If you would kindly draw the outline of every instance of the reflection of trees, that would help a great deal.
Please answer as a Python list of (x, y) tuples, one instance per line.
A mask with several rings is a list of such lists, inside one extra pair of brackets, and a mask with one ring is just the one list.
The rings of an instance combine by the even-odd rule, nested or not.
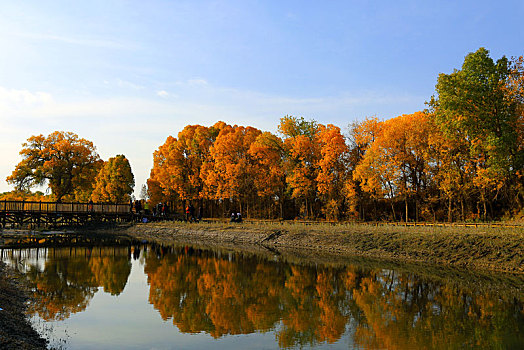
[(347, 320), (345, 294), (337, 275), (341, 270), (326, 269), (318, 272), (312, 268), (283, 266), (279, 263), (268, 262), (254, 257), (243, 257), (239, 255), (233, 255), (222, 257), (200, 251), (178, 251), (177, 254), (166, 254), (161, 258), (157, 255), (149, 254), (146, 260), (146, 271), (150, 285), (150, 301), (160, 313), (164, 320), (172, 318), (175, 325), (183, 332), (209, 332), (214, 338), (227, 334), (241, 334), (273, 330), (281, 319), (283, 325), (278, 332), (279, 343), (283, 346), (313, 343), (321, 341), (335, 342), (343, 334)]
[(164, 320), (172, 318), (175, 325), (183, 332), (198, 332), (205, 331), (217, 338), (225, 334), (241, 334), (268, 330), (279, 320), (278, 297), (275, 293), (275, 286), (282, 282), (277, 274), (264, 270), (272, 266), (260, 266), (254, 261), (248, 261), (233, 263), (226, 259), (198, 254), (168, 254), (161, 259), (150, 254), (146, 260), (146, 271), (150, 285), (150, 301), (160, 313)]
[(51, 259), (46, 262), (44, 270), (40, 272), (37, 268), (32, 268), (27, 275), (34, 289), (33, 297), (35, 300), (30, 307), (29, 312), (33, 313), (37, 312), (43, 319), (48, 320), (56, 319), (61, 320), (68, 318), (72, 312), (73, 313), (84, 310), (93, 296), (97, 289), (93, 282), (92, 274), (86, 263), (84, 258), (79, 257), (71, 259)]
[(150, 301), (165, 320), (170, 319), (183, 332), (208, 332), (215, 338), (228, 334), (275, 331), (279, 345), (285, 347), (312, 345), (321, 342), (331, 343), (340, 339), (350, 322), (355, 326), (353, 339), (357, 346), (368, 348), (447, 348), (460, 347), (505, 348), (523, 342), (524, 318), (522, 301), (511, 297), (465, 290), (442, 283), (425, 280), (408, 273), (399, 274), (388, 270), (364, 270), (351, 266), (344, 268), (299, 266), (268, 261), (251, 256), (247, 257), (239, 254), (222, 255), (211, 252), (163, 248), (162, 254), (148, 254), (145, 260), (145, 268), (150, 286)]
[(403, 349), (407, 348), (428, 349), (455, 348), (517, 348), (524, 340), (524, 318), (522, 301), (494, 293), (483, 293), (468, 291), (447, 285), (418, 280), (414, 275), (407, 274), (399, 276), (390, 271), (372, 272), (362, 280), (359, 287), (353, 290), (354, 301), (365, 317), (358, 326), (355, 335), (355, 343), (370, 349)]
[(131, 263), (129, 257), (126, 255), (113, 256), (92, 256), (89, 262), (89, 266), (94, 276), (97, 286), (103, 287), (105, 292), (109, 292), (112, 295), (119, 295), (123, 290), (127, 282), (127, 280), (131, 270)]
[[(164, 320), (170, 319), (184, 333), (206, 332), (217, 338), (224, 335), (274, 331), (279, 345), (284, 348), (337, 342), (348, 329), (356, 346), (371, 349), (385, 348), (392, 349), (416, 348), (421, 349), (450, 348), (516, 348), (524, 342), (524, 311), (522, 295), (513, 296), (503, 291), (485, 291), (422, 278), (410, 273), (400, 273), (390, 270), (364, 269), (353, 266), (340, 267), (293, 265), (235, 253), (227, 254), (200, 250), (152, 247), (140, 259), (144, 264), (150, 287), (149, 299)], [(45, 319), (65, 319), (72, 313), (84, 310), (98, 288), (102, 285), (106, 292), (117, 295), (124, 290), (131, 267), (129, 248), (112, 248), (49, 250), (45, 264), (40, 268), (35, 262), (27, 272), (37, 302), (32, 305), (32, 311), (37, 312)]]
[(44, 320), (62, 320), (68, 318), (70, 314), (84, 310), (100, 285), (104, 287), (104, 291), (117, 295), (121, 293), (125, 286), (131, 269), (131, 264), (129, 259), (128, 248), (105, 247), (92, 249), (86, 248), (63, 248), (49, 249), (44, 267), (40, 269), (35, 264), (30, 266), (26, 275), (33, 289), (34, 300), (29, 311), (33, 313), (37, 312)]
[(329, 269), (317, 269), (301, 266), (292, 266), (288, 272), (283, 292), (283, 307), (282, 322), (284, 327), (278, 334), (279, 345), (283, 347), (290, 347), (296, 345), (303, 345), (326, 341), (330, 343), (337, 341), (345, 331), (345, 326), (348, 320), (347, 305), (349, 300), (342, 285), (341, 270)]

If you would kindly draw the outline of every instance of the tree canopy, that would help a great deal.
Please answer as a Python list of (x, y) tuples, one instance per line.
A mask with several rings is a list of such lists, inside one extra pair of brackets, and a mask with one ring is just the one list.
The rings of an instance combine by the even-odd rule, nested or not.
[[(274, 134), (251, 126), (233, 125), (220, 121), (211, 126), (188, 125), (175, 136), (169, 136), (153, 155), (154, 164), (141, 197), (148, 198), (153, 203), (168, 202), (173, 210), (182, 212), (189, 202), (203, 210), (207, 216), (223, 217), (239, 211), (246, 217), (295, 219), (300, 218), (335, 220), (486, 220), (521, 215), (524, 211), (524, 57), (492, 59), (484, 47), (466, 56), (460, 69), (438, 75), (434, 96), (428, 103), (428, 109), (383, 120), (375, 116), (351, 123), (344, 132), (340, 127), (289, 114), (281, 118)], [(31, 136), (20, 152), (23, 158), (8, 179), (18, 190), (10, 196), (18, 198), (30, 198), (29, 189), (38, 185), (48, 185), (56, 199), (111, 201), (127, 201), (134, 185), (133, 175), (125, 156), (117, 156), (104, 163), (99, 158), (92, 143), (73, 134), (57, 131), (48, 136)]]
[(42, 135), (32, 136), (24, 143), (20, 154), (23, 159), (16, 167), (12, 174), (7, 179), (8, 183), (14, 184), (16, 189), (25, 190), (40, 185), (47, 184), (58, 201), (66, 197), (77, 199), (89, 196), (92, 190), (92, 180), (100, 169), (101, 161), (92, 142), (82, 138), (71, 132), (56, 131), (47, 136)]
[(104, 163), (95, 180), (95, 187), (92, 196), (93, 201), (98, 202), (124, 203), (130, 201), (135, 183), (133, 174), (128, 159), (123, 155), (118, 155), (115, 157), (109, 158), (109, 160)]

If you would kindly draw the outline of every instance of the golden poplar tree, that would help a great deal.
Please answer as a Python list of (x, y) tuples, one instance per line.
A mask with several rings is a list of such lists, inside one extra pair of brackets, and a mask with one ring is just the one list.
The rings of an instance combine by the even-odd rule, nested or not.
[(125, 203), (130, 201), (135, 183), (133, 174), (128, 159), (123, 155), (117, 155), (116, 157), (112, 157), (105, 163), (95, 179), (96, 184), (92, 194), (93, 201), (98, 202)]
[(55, 131), (46, 137), (42, 134), (30, 137), (24, 145), (20, 153), (23, 159), (17, 166), (10, 176), (6, 179), (8, 183), (14, 184), (17, 190), (26, 190), (35, 186), (47, 184), (58, 202), (65, 198), (70, 200), (88, 197), (93, 188), (93, 180), (100, 168), (100, 159), (92, 142), (82, 138), (71, 132)]

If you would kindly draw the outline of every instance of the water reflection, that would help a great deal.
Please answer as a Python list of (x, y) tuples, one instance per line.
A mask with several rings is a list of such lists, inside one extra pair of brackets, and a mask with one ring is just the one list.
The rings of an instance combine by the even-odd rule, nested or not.
[(131, 259), (140, 259), (149, 287), (148, 299), (164, 321), (170, 320), (179, 331), (186, 333), (206, 333), (217, 339), (228, 335), (273, 332), (279, 347), (286, 348), (335, 343), (345, 336), (354, 347), (370, 349), (494, 348), (517, 348), (524, 343), (524, 306), (521, 292), (508, 293), (502, 289), (487, 290), (465, 286), (455, 281), (444, 282), (410, 273), (388, 269), (368, 268), (359, 265), (331, 266), (292, 264), (251, 255), (194, 249), (186, 247), (137, 246), (120, 248), (110, 247), (102, 248), (50, 249), (43, 254), (46, 258), (27, 251), (11, 252), (8, 259), (12, 266), (25, 266), (25, 273), (32, 285), (36, 301), (31, 310), (47, 320), (66, 318), (85, 309), (99, 288), (113, 295), (119, 295), (125, 288), (131, 269)]
[[(122, 292), (126, 284), (131, 268), (129, 257), (129, 248), (115, 247), (99, 247), (95, 248), (76, 248), (36, 249), (11, 251), (10, 260), (12, 266), (22, 269), (28, 279), (33, 290), (33, 298), (36, 302), (32, 303), (29, 312), (36, 313), (45, 320), (64, 320), (74, 313), (85, 310), (94, 295), (101, 286), (105, 292), (117, 295)], [(45, 260), (44, 265), (39, 264), (43, 257)]]

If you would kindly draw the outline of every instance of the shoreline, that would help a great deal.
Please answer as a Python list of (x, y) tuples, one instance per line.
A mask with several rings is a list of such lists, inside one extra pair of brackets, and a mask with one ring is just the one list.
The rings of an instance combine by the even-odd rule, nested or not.
[(305, 227), (300, 225), (286, 224), (203, 223), (165, 222), (139, 223), (101, 232), (123, 234), (139, 240), (152, 240), (166, 244), (171, 243), (205, 245), (213, 247), (234, 247), (246, 250), (261, 249), (313, 257), (320, 255), (342, 258), (359, 257), (395, 262), (420, 263), (514, 273), (524, 274), (524, 228), (506, 229), (494, 228), (414, 227), (372, 227), (361, 225), (324, 225)]
[(2, 262), (0, 262), (0, 349), (24, 349), (39, 350), (48, 348), (48, 341), (41, 337), (29, 320), (26, 314), (28, 297), (26, 292), (27, 288), (23, 284), (22, 279), (15, 272)]
[[(524, 228), (508, 230), (496, 228), (469, 229), (426, 227), (377, 227), (354, 224), (350, 225), (325, 225), (305, 226), (294, 224), (215, 223), (155, 222), (151, 223), (90, 228), (42, 233), (52, 235), (58, 233), (92, 236), (110, 236), (168, 245), (190, 245), (198, 249), (214, 249), (260, 255), (268, 259), (276, 259), (303, 264), (330, 264), (334, 266), (352, 264), (365, 268), (390, 269), (419, 274), (425, 278), (441, 280), (451, 284), (478, 290), (503, 292), (519, 298), (523, 298), (524, 262)], [(0, 316), (0, 349), (45, 349), (48, 344), (34, 329), (25, 314), (27, 295), (21, 277), (0, 261), (0, 304), (1, 312), (9, 312)], [(39, 234), (35, 232), (18, 230), (11, 233), (23, 236)]]

